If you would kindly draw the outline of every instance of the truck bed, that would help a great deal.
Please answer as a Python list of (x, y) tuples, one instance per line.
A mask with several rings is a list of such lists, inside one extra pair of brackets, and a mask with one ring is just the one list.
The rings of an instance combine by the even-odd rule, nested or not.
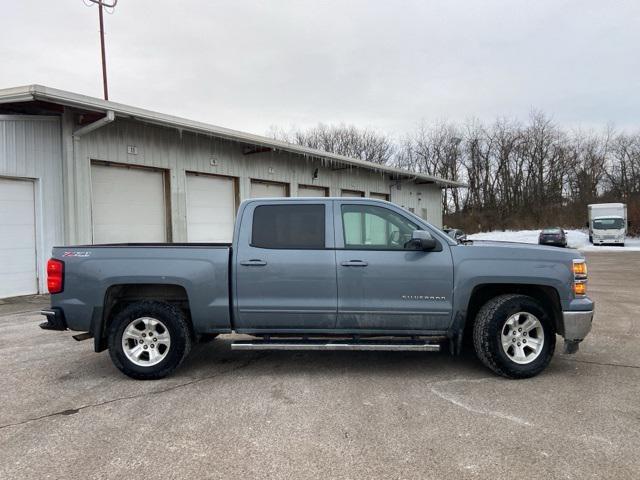
[(132, 244), (90, 245), (54, 247), (53, 258), (64, 262), (64, 292), (52, 295), (52, 307), (57, 307), (64, 311), (66, 324), (71, 329), (95, 332), (102, 327), (105, 310), (109, 308), (109, 296), (118, 291), (120, 295), (128, 290), (153, 298), (154, 292), (160, 293), (165, 289), (170, 289), (172, 295), (183, 297), (189, 304), (193, 325), (198, 331), (217, 333), (231, 331), (231, 320), (229, 300), (229, 271), (231, 246), (225, 243), (180, 244), (162, 243), (130, 243)]

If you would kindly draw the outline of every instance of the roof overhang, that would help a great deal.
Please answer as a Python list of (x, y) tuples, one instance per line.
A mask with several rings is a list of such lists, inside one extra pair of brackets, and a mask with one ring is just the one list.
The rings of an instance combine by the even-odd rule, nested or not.
[(217, 126), (135, 107), (84, 95), (34, 84), (25, 86), (0, 89), (0, 104), (42, 101), (80, 109), (103, 113), (114, 111), (116, 118), (129, 118), (139, 121), (226, 139), (260, 147), (292, 153), (312, 158), (323, 159), (337, 163), (385, 173), (395, 178), (412, 180), (418, 183), (432, 183), (442, 187), (467, 187), (464, 183), (445, 179), (421, 173), (417, 173), (394, 167), (374, 163), (285, 142), (258, 135)]

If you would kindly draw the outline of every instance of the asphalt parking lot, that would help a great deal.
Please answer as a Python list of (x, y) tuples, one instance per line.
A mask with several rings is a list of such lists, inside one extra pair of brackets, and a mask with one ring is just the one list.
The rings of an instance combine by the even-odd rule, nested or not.
[(197, 347), (187, 361), (171, 378), (153, 382), (132, 381), (113, 368), (107, 353), (93, 354), (91, 341), (74, 342), (71, 332), (47, 332), (36, 327), (42, 319), (36, 313), (46, 299), (36, 297), (0, 304), (0, 478), (492, 478), (640, 479), (640, 330), (638, 289), (640, 252), (589, 253), (590, 294), (597, 304), (597, 317), (592, 333), (575, 356), (556, 355), (549, 368), (535, 379), (516, 381), (497, 378), (469, 355), (457, 359), (445, 354), (370, 352), (267, 353), (231, 352), (227, 336)]

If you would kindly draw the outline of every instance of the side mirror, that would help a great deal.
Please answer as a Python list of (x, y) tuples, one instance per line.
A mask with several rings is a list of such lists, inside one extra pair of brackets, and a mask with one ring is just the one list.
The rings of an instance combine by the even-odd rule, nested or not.
[(429, 232), (422, 230), (414, 230), (412, 233), (412, 237), (411, 244), (413, 244), (415, 248), (420, 250), (427, 251), (435, 249), (437, 245), (436, 241)]

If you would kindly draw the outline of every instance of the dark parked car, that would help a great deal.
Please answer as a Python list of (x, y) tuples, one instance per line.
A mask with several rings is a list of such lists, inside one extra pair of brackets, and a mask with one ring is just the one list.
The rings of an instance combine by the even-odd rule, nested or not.
[(445, 228), (444, 230), (450, 237), (459, 242), (463, 242), (466, 241), (467, 237), (465, 232), (459, 229), (449, 228)]
[(558, 227), (551, 228), (546, 228), (541, 231), (539, 237), (539, 245), (548, 245), (562, 247), (567, 247), (567, 241), (566, 232), (562, 228)]

